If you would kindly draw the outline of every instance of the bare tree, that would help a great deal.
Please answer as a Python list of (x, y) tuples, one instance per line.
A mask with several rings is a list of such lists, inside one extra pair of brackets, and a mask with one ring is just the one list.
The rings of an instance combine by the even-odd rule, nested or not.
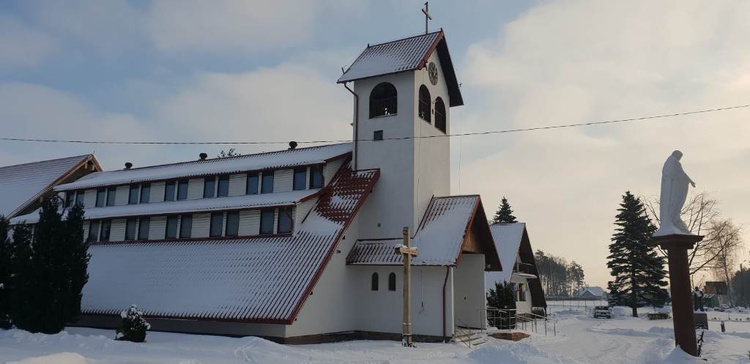
[[(736, 261), (737, 255), (742, 243), (740, 227), (736, 226), (730, 219), (712, 220), (707, 231), (706, 238), (714, 243), (706, 248), (708, 255), (713, 257), (711, 264), (708, 266), (716, 279), (727, 283), (727, 288), (731, 290), (730, 282)], [(732, 295), (731, 292), (726, 292), (731, 299)]]

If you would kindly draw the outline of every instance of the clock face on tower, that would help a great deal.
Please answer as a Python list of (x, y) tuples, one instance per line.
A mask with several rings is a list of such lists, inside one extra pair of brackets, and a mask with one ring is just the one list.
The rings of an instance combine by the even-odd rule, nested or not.
[(438, 81), (438, 71), (436, 66), (434, 62), (430, 62), (427, 69), (428, 71), (429, 78), (432, 85), (436, 85)]

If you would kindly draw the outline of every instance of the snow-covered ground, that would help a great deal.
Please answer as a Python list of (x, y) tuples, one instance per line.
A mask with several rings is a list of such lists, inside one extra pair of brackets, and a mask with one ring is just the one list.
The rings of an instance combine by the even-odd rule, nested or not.
[[(614, 310), (620, 315), (611, 320), (590, 318), (585, 310), (559, 311), (555, 314), (557, 336), (552, 335), (551, 325), (545, 337), (542, 325), (537, 325), (537, 332), (518, 343), (493, 339), (478, 348), (469, 348), (461, 344), (421, 344), (416, 348), (402, 348), (398, 342), (384, 341), (357, 341), (329, 344), (291, 346), (281, 345), (257, 338), (233, 338), (153, 332), (148, 333), (146, 344), (113, 341), (114, 331), (83, 328), (70, 328), (65, 332), (55, 335), (33, 334), (18, 330), (0, 331), (0, 362), (31, 364), (44, 363), (68, 364), (95, 363), (266, 363), (281, 364), (304, 363), (376, 363), (383, 364), (410, 363), (449, 364), (488, 363), (706, 363), (674, 349), (671, 320), (655, 320), (627, 317), (628, 310)], [(750, 314), (709, 312), (710, 330), (705, 332), (702, 356), (711, 363), (750, 363)], [(719, 320), (725, 320), (726, 333), (721, 333)]]

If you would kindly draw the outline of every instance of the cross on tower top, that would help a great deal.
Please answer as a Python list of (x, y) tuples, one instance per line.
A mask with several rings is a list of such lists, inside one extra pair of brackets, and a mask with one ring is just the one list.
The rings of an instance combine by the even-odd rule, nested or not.
[(424, 5), (424, 9), (423, 7), (422, 12), (425, 16), (425, 34), (427, 34), (429, 32), (428, 25), (429, 20), (432, 20), (432, 18), (430, 14), (429, 13), (429, 2), (425, 2)]

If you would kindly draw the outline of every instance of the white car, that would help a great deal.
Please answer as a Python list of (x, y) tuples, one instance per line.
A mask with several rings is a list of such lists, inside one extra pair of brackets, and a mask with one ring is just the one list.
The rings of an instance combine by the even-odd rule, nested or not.
[(593, 317), (596, 318), (607, 318), (611, 319), (612, 317), (612, 311), (610, 307), (606, 306), (595, 306), (594, 308)]

